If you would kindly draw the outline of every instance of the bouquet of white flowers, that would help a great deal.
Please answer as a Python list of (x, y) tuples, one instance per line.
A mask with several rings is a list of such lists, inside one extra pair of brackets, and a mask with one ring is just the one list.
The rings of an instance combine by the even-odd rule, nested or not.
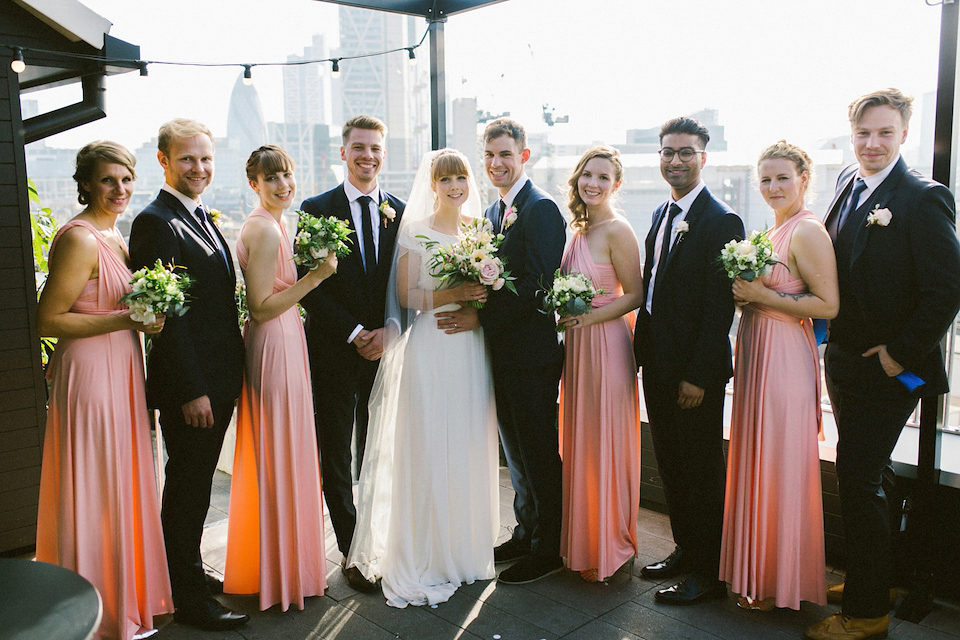
[(740, 241), (732, 240), (726, 244), (720, 254), (718, 259), (731, 281), (739, 277), (744, 280), (751, 281), (758, 277), (762, 277), (770, 267), (776, 264), (780, 264), (778, 255), (773, 251), (772, 243), (768, 236), (769, 230), (765, 229), (761, 231), (752, 231), (747, 239)]
[[(475, 282), (492, 287), (496, 291), (504, 287), (516, 294), (513, 278), (505, 268), (503, 260), (496, 255), (504, 236), (494, 233), (491, 222), (485, 218), (479, 217), (469, 222), (461, 222), (460, 239), (452, 245), (444, 247), (424, 236), (417, 236), (425, 241), (425, 247), (429, 250), (436, 248), (428, 263), (430, 273), (441, 280), (437, 288), (455, 286), (469, 282)], [(483, 304), (477, 301), (467, 303), (477, 308), (482, 308)]]
[[(592, 300), (598, 295), (602, 295), (605, 291), (601, 288), (596, 288), (592, 280), (582, 273), (574, 271), (564, 274), (558, 268), (554, 275), (554, 281), (551, 289), (541, 289), (544, 295), (542, 313), (557, 313), (562, 316), (576, 316), (586, 314), (590, 309)], [(564, 331), (565, 327), (559, 325), (556, 330), (560, 332)]]
[(352, 242), (349, 236), (354, 233), (347, 222), (334, 216), (323, 217), (319, 218), (297, 209), (298, 221), (298, 231), (295, 237), (293, 262), (298, 265), (305, 265), (312, 269), (332, 252), (342, 258), (351, 252), (346, 242)]
[(132, 274), (131, 286), (133, 290), (121, 297), (120, 302), (127, 305), (132, 311), (131, 318), (146, 325), (155, 324), (157, 314), (182, 316), (188, 309), (186, 292), (193, 280), (185, 273), (180, 274), (174, 273), (175, 266), (164, 266), (158, 258), (153, 269), (142, 268)]

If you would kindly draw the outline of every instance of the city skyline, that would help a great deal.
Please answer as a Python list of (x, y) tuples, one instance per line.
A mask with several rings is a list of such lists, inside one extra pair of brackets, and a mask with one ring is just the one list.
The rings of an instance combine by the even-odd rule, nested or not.
[[(535, 0), (511, 0), (452, 17), (446, 25), (448, 99), (476, 98), (478, 109), (495, 113), (509, 111), (533, 133), (549, 133), (553, 144), (625, 143), (626, 130), (651, 127), (675, 115), (711, 108), (722, 112), (731, 151), (753, 152), (783, 137), (807, 147), (846, 132), (845, 105), (857, 94), (892, 84), (918, 97), (935, 89), (940, 9), (902, 0), (853, 0), (843, 3), (814, 0), (802, 6), (778, 7), (756, 0), (718, 5), (682, 0), (668, 5), (620, 0), (597, 3), (588, 11), (572, 0), (554, 0), (547, 11)], [(264, 20), (255, 3), (214, 0), (190, 7), (190, 20), (184, 17), (185, 2), (139, 7), (134, 11), (118, 0), (84, 0), (89, 7), (114, 22), (111, 34), (140, 46), (142, 59), (205, 62), (282, 62), (310, 48), (318, 34), (331, 50), (340, 46), (338, 5), (304, 0), (282, 0), (270, 14), (278, 20)], [(161, 122), (181, 115), (206, 122), (219, 138), (225, 135), (229, 94), (240, 68), (200, 68), (151, 65), (146, 79), (130, 73), (108, 79), (107, 118), (48, 139), (48, 145), (78, 147), (91, 139), (110, 138), (133, 147), (152, 137)], [(253, 80), (259, 91), (266, 121), (284, 122), (283, 67), (253, 67)], [(44, 111), (76, 100), (68, 88), (34, 94)], [(545, 104), (555, 117), (569, 116), (569, 123), (549, 127), (542, 118)], [(421, 19), (412, 20), (408, 40), (417, 40), (428, 25)], [(856, 64), (861, 47), (868, 47), (876, 57), (874, 64)], [(318, 67), (325, 87), (338, 84), (325, 64)], [(895, 23), (899, 50), (881, 35)], [(175, 31), (193, 45), (175, 46), (168, 34)], [(421, 67), (428, 65), (426, 45), (417, 51)], [(406, 51), (390, 54), (405, 62)], [(200, 91), (201, 100), (184, 99)], [(357, 61), (343, 61), (343, 71)], [(876, 36), (877, 44), (860, 44)]]

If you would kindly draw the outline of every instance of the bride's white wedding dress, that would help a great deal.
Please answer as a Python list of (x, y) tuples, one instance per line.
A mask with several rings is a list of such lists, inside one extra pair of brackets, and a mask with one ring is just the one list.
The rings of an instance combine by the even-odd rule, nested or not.
[[(361, 477), (356, 531), (348, 559), (369, 579), (381, 578), (382, 590), (390, 606), (434, 604), (447, 601), (461, 584), (495, 577), (493, 549), (499, 530), (497, 477), (498, 455), (492, 380), (481, 329), (449, 335), (437, 328), (436, 312), (458, 308), (453, 304), (419, 313), (384, 354), (371, 397), (369, 430)], [(417, 289), (433, 291), (439, 282), (428, 273), (426, 264), (430, 257), (423, 236), (447, 246), (458, 239), (432, 230), (427, 219), (403, 227), (398, 238), (398, 251), (407, 250), (410, 268), (418, 268)]]

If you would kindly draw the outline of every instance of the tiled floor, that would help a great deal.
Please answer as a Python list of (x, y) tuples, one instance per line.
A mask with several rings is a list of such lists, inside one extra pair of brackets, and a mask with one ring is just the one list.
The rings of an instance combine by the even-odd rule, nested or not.
[[(510, 586), (488, 581), (463, 586), (450, 601), (434, 607), (389, 608), (380, 594), (361, 594), (350, 589), (338, 570), (339, 556), (329, 524), (325, 535), (328, 552), (328, 589), (323, 597), (308, 598), (304, 612), (292, 609), (283, 614), (275, 607), (260, 613), (255, 597), (223, 597), (224, 604), (253, 616), (251, 622), (240, 630), (220, 633), (204, 632), (173, 623), (170, 615), (158, 620), (157, 640), (258, 640), (262, 639), (419, 640), (499, 640), (564, 638), (568, 640), (701, 639), (798, 639), (808, 625), (835, 611), (836, 607), (805, 604), (799, 612), (784, 609), (762, 614), (739, 610), (732, 596), (721, 601), (689, 607), (673, 607), (657, 604), (652, 596), (658, 585), (622, 569), (605, 584), (587, 584), (575, 573), (567, 570), (530, 585)], [(213, 572), (222, 572), (224, 565), (229, 495), (229, 476), (218, 472), (205, 534), (203, 556)], [(960, 637), (960, 609), (938, 601), (937, 609), (918, 625), (891, 618), (890, 638), (904, 640), (943, 640)], [(668, 518), (660, 513), (642, 510), (639, 518), (641, 552), (636, 568), (663, 557), (673, 549)], [(512, 503), (513, 495), (506, 469), (501, 469), (501, 517), (504, 540), (513, 524)], [(841, 576), (828, 572), (828, 583), (839, 581)]]

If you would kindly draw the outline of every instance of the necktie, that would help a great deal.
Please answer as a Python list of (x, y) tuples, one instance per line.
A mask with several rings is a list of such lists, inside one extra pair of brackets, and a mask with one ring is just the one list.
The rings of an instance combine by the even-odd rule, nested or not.
[(202, 206), (198, 206), (194, 212), (200, 224), (201, 228), (208, 237), (220, 256), (226, 264), (227, 259), (223, 248), (218, 241), (216, 232), (212, 228), (208, 215)]
[(499, 226), (501, 233), (505, 227), (505, 216), (506, 206), (504, 201), (501, 198), (499, 201)]
[(858, 178), (837, 220), (837, 234), (841, 230), (844, 224), (851, 213), (856, 210), (861, 193), (866, 189), (866, 183), (860, 178)]
[(362, 222), (364, 265), (365, 272), (369, 275), (376, 271), (377, 261), (376, 249), (373, 236), (371, 204), (372, 198), (368, 196), (361, 196), (358, 200), (362, 206), (363, 211)]
[(670, 207), (668, 215), (663, 228), (663, 237), (660, 254), (657, 263), (657, 272), (655, 278), (655, 282), (659, 281), (660, 277), (664, 270), (665, 262), (669, 254), (673, 228), (673, 223), (677, 215), (681, 214), (682, 210), (675, 202)]

